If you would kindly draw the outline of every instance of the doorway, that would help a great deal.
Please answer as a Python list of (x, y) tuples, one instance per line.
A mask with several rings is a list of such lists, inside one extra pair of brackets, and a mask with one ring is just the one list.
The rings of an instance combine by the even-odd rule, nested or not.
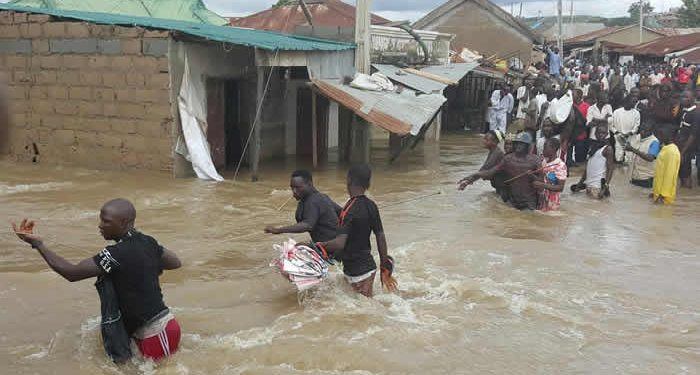
[(207, 82), (207, 140), (210, 146), (211, 157), (215, 167), (220, 170), (234, 169), (243, 157), (243, 138), (241, 130), (240, 91), (238, 80), (229, 80), (214, 78), (209, 78)]
[(328, 144), (328, 127), (330, 102), (326, 97), (313, 93), (311, 89), (305, 87), (299, 89), (297, 96), (297, 113), (296, 150), (297, 156), (301, 156), (305, 158), (309, 158), (313, 157), (313, 117), (313, 97), (315, 94), (316, 106), (316, 118), (317, 122), (316, 137), (316, 149), (318, 160), (324, 160), (327, 158)]

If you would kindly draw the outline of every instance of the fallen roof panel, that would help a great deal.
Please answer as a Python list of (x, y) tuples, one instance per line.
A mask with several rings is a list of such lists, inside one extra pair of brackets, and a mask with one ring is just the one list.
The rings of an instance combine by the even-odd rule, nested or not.
[(378, 72), (386, 76), (392, 80), (400, 83), (408, 87), (426, 94), (435, 93), (441, 93), (448, 85), (404, 71), (400, 68), (393, 65), (383, 64), (373, 64), (372, 66), (378, 70)]
[(392, 92), (379, 92), (362, 90), (327, 80), (312, 80), (321, 94), (351, 110), (356, 114), (370, 123), (393, 133), (403, 136), (410, 134), (416, 136), (420, 131), (435, 115), (447, 99), (441, 94), (431, 94), (417, 95), (411, 90), (404, 90), (400, 93)]
[(99, 13), (40, 8), (23, 7), (0, 3), (0, 10), (52, 15), (52, 16), (79, 20), (101, 24), (136, 26), (165, 30), (178, 31), (193, 36), (204, 38), (210, 40), (269, 50), (306, 51), (336, 51), (354, 49), (354, 44), (345, 43), (305, 37), (289, 35), (273, 32), (204, 24), (174, 20), (103, 13)]
[(457, 82), (461, 80), (465, 76), (480, 65), (478, 62), (471, 62), (467, 63), (454, 63), (447, 65), (439, 65), (429, 66), (421, 69), (422, 72), (426, 72), (435, 75), (444, 77), (452, 81)]

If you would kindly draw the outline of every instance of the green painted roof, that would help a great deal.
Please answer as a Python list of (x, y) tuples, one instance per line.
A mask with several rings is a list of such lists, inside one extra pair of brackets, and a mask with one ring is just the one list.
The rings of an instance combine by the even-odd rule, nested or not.
[(151, 17), (217, 25), (225, 25), (229, 22), (224, 18), (206, 8), (202, 0), (81, 0), (12, 0), (7, 3), (14, 5), (37, 8), (118, 14), (130, 16)]
[(354, 49), (354, 44), (345, 43), (265, 31), (224, 26), (219, 26), (166, 19), (130, 16), (115, 14), (101, 13), (25, 7), (0, 3), (0, 10), (5, 10), (50, 15), (58, 17), (80, 20), (100, 24), (106, 24), (128, 26), (136, 26), (157, 29), (178, 31), (190, 35), (216, 41), (270, 50), (305, 51), (336, 51)]

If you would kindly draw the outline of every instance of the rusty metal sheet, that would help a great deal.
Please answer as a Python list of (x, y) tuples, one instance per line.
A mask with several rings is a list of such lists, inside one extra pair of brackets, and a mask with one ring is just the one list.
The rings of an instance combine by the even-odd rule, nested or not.
[(404, 71), (400, 68), (393, 65), (383, 64), (371, 64), (380, 73), (386, 76), (390, 79), (412, 89), (419, 91), (426, 94), (437, 93), (441, 93), (448, 85)]
[(370, 123), (400, 136), (409, 135), (418, 135), (422, 127), (427, 124), (441, 108), (447, 98), (440, 94), (428, 94), (416, 95), (416, 91), (405, 89), (401, 92), (379, 92), (362, 90), (328, 80), (312, 80), (315, 86), (321, 94), (351, 110), (356, 114)]

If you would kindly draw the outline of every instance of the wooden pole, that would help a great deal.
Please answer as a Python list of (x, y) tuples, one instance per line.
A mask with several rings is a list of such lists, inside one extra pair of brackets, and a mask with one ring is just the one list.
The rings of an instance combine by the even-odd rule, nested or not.
[(369, 10), (371, 6), (371, 0), (357, 0), (356, 7), (355, 34), (355, 41), (356, 45), (355, 56), (355, 66), (357, 73), (370, 74), (370, 33), (371, 23)]
[(317, 94), (315, 90), (312, 90), (312, 123), (312, 152), (313, 166), (315, 169), (318, 165), (318, 133), (317, 98)]
[[(260, 121), (262, 110), (257, 112), (253, 124), (255, 126), (253, 130), (253, 137), (251, 147), (251, 163), (252, 181), (255, 182), (259, 180), (259, 168), (261, 141), (261, 129), (262, 125)], [(265, 67), (257, 67), (257, 93), (256, 108), (260, 107), (264, 99), (264, 91), (265, 71)]]
[(560, 54), (563, 55), (563, 41), (562, 14), (562, 0), (558, 0), (557, 3), (557, 14), (558, 36), (558, 44), (557, 44), (559, 51)]

